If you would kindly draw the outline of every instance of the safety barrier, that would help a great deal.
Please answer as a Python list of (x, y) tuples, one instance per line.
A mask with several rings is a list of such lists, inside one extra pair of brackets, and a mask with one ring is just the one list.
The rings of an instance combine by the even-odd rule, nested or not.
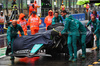
[(2, 47), (4, 48), (0, 48), (0, 58), (7, 56), (5, 55), (6, 49), (6, 48), (7, 47)]
[(7, 41), (6, 34), (2, 34), (4, 35), (0, 35), (0, 58), (5, 57), (6, 48), (7, 44)]
[(44, 22), (45, 17), (43, 17), (41, 18), (42, 22), (41, 25), (38, 27), (42, 28), (47, 26), (46, 25)]
[(85, 14), (83, 13), (79, 13), (81, 14), (72, 14), (72, 16), (76, 19), (80, 21), (84, 21), (85, 19)]
[(7, 43), (7, 41), (6, 34), (2, 34), (4, 35), (0, 35), (0, 48), (5, 47), (6, 47)]

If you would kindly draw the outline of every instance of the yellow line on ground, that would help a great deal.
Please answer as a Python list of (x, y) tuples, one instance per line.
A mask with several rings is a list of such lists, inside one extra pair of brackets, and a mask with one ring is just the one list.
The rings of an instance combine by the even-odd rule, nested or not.
[(98, 48), (97, 47), (94, 47), (90, 50), (94, 50)]
[(93, 62), (93, 64), (98, 64), (100, 62)]
[(100, 62), (100, 58), (98, 61)]

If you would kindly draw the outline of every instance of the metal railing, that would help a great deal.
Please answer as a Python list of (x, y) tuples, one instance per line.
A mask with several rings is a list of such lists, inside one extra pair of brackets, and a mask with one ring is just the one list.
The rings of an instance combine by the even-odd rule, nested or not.
[(0, 35), (0, 48), (8, 46), (7, 45), (7, 41), (6, 34), (2, 34), (4, 35)]

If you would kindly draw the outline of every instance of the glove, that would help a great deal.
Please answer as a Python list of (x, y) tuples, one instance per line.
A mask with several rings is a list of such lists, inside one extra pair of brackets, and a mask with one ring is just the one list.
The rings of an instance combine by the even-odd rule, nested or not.
[(8, 48), (11, 48), (11, 42), (9, 42)]
[(30, 29), (30, 26), (27, 26), (28, 29)]
[(10, 55), (9, 54), (11, 51), (11, 42), (9, 42), (9, 46), (8, 44), (6, 51), (6, 55)]

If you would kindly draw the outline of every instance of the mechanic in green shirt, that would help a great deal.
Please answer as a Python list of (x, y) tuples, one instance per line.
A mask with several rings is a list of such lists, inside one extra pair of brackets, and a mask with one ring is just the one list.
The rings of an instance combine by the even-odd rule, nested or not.
[(92, 16), (90, 21), (87, 23), (86, 27), (89, 27), (87, 26), (92, 25), (93, 26), (93, 30), (94, 30), (93, 34), (95, 37), (96, 44), (97, 46), (97, 50), (99, 50), (99, 43), (100, 31), (100, 21), (98, 19), (97, 20), (95, 16)]
[(53, 17), (52, 21), (52, 25), (58, 23), (60, 23), (60, 20), (62, 24), (63, 22), (63, 18), (62, 20), (61, 14), (60, 16), (58, 12), (55, 12), (55, 17)]
[[(63, 34), (67, 32), (68, 34), (68, 41), (67, 42), (70, 56), (69, 61), (71, 61), (75, 62), (77, 59), (77, 44), (76, 46), (77, 40), (77, 36), (79, 36), (79, 32), (76, 25), (75, 21), (71, 15), (69, 17), (65, 19), (65, 25), (63, 31), (60, 32), (62, 33), (59, 33), (61, 37), (61, 34)], [(73, 54), (72, 47), (73, 45), (74, 53), (74, 57)], [(72, 42), (72, 46), (71, 44)]]
[[(18, 25), (16, 20), (13, 20), (11, 25), (8, 27), (7, 32), (7, 36), (8, 46), (11, 46), (11, 52), (13, 55), (13, 45), (14, 39), (16, 39), (18, 35), (18, 31), (20, 31), (22, 36), (24, 35), (24, 33), (22, 27), (19, 25)], [(11, 60), (14, 61), (14, 57), (12, 56), (11, 55)]]
[(79, 21), (75, 19), (75, 21), (77, 28), (79, 31), (80, 35), (78, 37), (79, 43), (81, 44), (82, 52), (82, 58), (85, 58), (86, 56), (86, 46), (85, 42), (86, 38), (86, 31), (87, 33), (85, 26)]
[(63, 19), (65, 19), (70, 15), (68, 15), (66, 10), (61, 11), (63, 12), (63, 17), (62, 15)]

